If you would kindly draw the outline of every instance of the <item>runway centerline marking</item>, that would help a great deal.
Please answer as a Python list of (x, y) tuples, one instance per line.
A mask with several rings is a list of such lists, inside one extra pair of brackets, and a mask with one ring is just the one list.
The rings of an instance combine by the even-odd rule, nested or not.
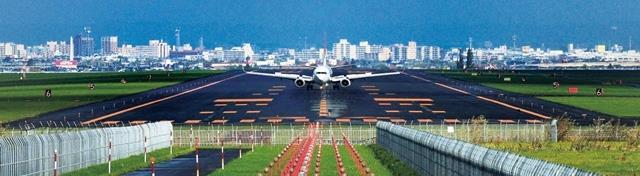
[(441, 87), (457, 92), (467, 95), (475, 97), (479, 99), (503, 106), (507, 108), (511, 109), (531, 115), (541, 118), (546, 119), (551, 119), (551, 117), (544, 115), (531, 111), (515, 106), (505, 103), (489, 98), (487, 98), (483, 96), (475, 95), (465, 91), (440, 83), (439, 83), (429, 80), (402, 72), (406, 75), (426, 82), (433, 83)]
[(81, 123), (84, 124), (88, 124), (92, 123), (112, 117), (118, 115), (125, 113), (145, 107), (151, 105), (168, 100), (193, 92), (221, 83), (225, 81), (245, 75), (247, 73), (244, 73), (236, 75), (221, 80), (198, 87), (189, 90), (176, 94), (166, 97), (155, 100), (129, 108), (128, 108), (118, 111), (102, 116), (83, 122)]

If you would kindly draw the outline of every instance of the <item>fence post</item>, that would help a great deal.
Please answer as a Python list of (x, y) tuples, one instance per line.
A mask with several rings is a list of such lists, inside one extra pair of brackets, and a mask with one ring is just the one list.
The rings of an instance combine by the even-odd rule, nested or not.
[(143, 143), (144, 153), (144, 161), (146, 164), (147, 160), (147, 138), (145, 134)]
[(108, 146), (108, 173), (111, 174), (112, 166), (112, 143), (111, 139), (109, 139)]
[(557, 120), (555, 119), (554, 118), (551, 122), (550, 132), (551, 136), (551, 139), (553, 143), (558, 142), (558, 137)]
[(195, 139), (195, 146), (194, 144), (195, 150), (195, 159), (196, 169), (195, 167), (196, 176), (199, 176), (199, 149), (198, 147), (199, 143), (199, 139), (197, 136)]
[(54, 161), (53, 176), (57, 176), (58, 164), (58, 153), (57, 149), (54, 149), (54, 153), (53, 158)]
[(224, 171), (225, 162), (224, 164), (224, 138), (221, 142), (221, 157), (220, 155), (221, 159), (221, 167)]
[(172, 148), (173, 144), (173, 129), (171, 129), (170, 132), (170, 142), (169, 140), (170, 148), (170, 155), (173, 155), (173, 146)]

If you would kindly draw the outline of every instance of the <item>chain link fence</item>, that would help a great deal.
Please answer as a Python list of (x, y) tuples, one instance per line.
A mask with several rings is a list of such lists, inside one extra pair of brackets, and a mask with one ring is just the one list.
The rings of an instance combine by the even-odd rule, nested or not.
[(142, 153), (170, 146), (171, 138), (172, 124), (168, 122), (160, 122), (134, 126), (124, 127), (100, 128), (62, 133), (58, 133), (18, 136), (0, 138), (0, 175), (4, 176), (23, 175), (58, 175), (94, 165), (108, 162), (110, 159), (115, 160)]
[(596, 174), (574, 168), (547, 162), (542, 160), (532, 159), (514, 154), (491, 149), (458, 140), (452, 139), (426, 132), (400, 126), (387, 122), (378, 122), (376, 143), (385, 148), (399, 158), (423, 175), (543, 175), (547, 176), (552, 175), (557, 175), (588, 176)]

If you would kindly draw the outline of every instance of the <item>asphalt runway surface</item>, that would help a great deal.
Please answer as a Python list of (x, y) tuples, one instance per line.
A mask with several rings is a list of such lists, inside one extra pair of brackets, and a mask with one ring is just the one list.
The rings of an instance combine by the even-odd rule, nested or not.
[[(177, 123), (222, 123), (238, 123), (242, 122), (261, 123), (335, 122), (368, 123), (383, 120), (404, 123), (428, 122), (433, 123), (453, 123), (466, 120), (476, 116), (482, 115), (491, 122), (507, 121), (524, 123), (536, 121), (545, 121), (558, 113), (569, 112), (575, 116), (585, 116), (594, 117), (600, 114), (543, 101), (536, 98), (510, 94), (473, 84), (449, 79), (419, 71), (407, 71), (399, 75), (353, 80), (351, 86), (336, 91), (331, 88), (308, 90), (296, 87), (291, 80), (245, 74), (239, 71), (232, 71), (204, 78), (139, 94), (49, 113), (24, 121), (23, 125), (27, 123), (33, 126), (71, 125), (108, 123), (148, 122), (168, 120)], [(311, 70), (283, 70), (282, 72), (310, 75)], [(334, 75), (344, 74), (357, 71), (336, 70)]]
[[(162, 162), (155, 165), (154, 170), (155, 174), (160, 176), (164, 175), (179, 176), (191, 176), (196, 175), (195, 152), (185, 155), (177, 157), (171, 160)], [(200, 175), (207, 175), (215, 171), (216, 169), (221, 168), (220, 152), (219, 148), (215, 150), (208, 149), (204, 150), (199, 150), (199, 161)], [(239, 156), (239, 150), (233, 149), (225, 150), (224, 156), (225, 158), (225, 164), (230, 162)], [(129, 176), (147, 176), (151, 175), (151, 168), (143, 168), (124, 175)]]

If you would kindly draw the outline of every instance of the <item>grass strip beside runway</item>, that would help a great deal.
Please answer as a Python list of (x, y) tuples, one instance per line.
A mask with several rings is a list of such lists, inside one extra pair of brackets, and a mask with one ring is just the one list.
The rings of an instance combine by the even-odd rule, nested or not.
[(81, 176), (92, 175), (97, 176), (102, 175), (122, 175), (142, 168), (149, 167), (150, 163), (150, 158), (155, 157), (156, 163), (160, 163), (171, 159), (181, 155), (187, 154), (193, 151), (193, 148), (187, 147), (173, 147), (173, 155), (170, 154), (170, 149), (168, 148), (161, 149), (148, 153), (147, 157), (148, 157), (147, 163), (144, 162), (144, 154), (135, 155), (122, 159), (112, 161), (112, 173), (110, 174), (108, 172), (108, 164), (106, 163), (97, 165), (67, 173), (63, 174), (65, 176)]
[[(18, 78), (22, 75), (4, 73), (0, 75), (0, 110), (0, 121), (12, 121), (35, 116), (39, 114), (89, 103), (111, 99), (122, 96), (134, 94), (179, 83), (185, 81), (220, 73), (220, 71), (192, 71), (184, 73), (180, 72), (167, 72), (156, 71), (152, 72), (125, 72), (121, 73), (117, 72), (93, 73), (31, 73), (27, 74), (27, 79), (21, 80)], [(52, 93), (52, 97), (44, 97), (44, 89), (51, 89)], [(89, 89), (89, 83), (96, 84), (93, 90)], [(121, 79), (126, 79), (126, 84), (120, 83)]]

